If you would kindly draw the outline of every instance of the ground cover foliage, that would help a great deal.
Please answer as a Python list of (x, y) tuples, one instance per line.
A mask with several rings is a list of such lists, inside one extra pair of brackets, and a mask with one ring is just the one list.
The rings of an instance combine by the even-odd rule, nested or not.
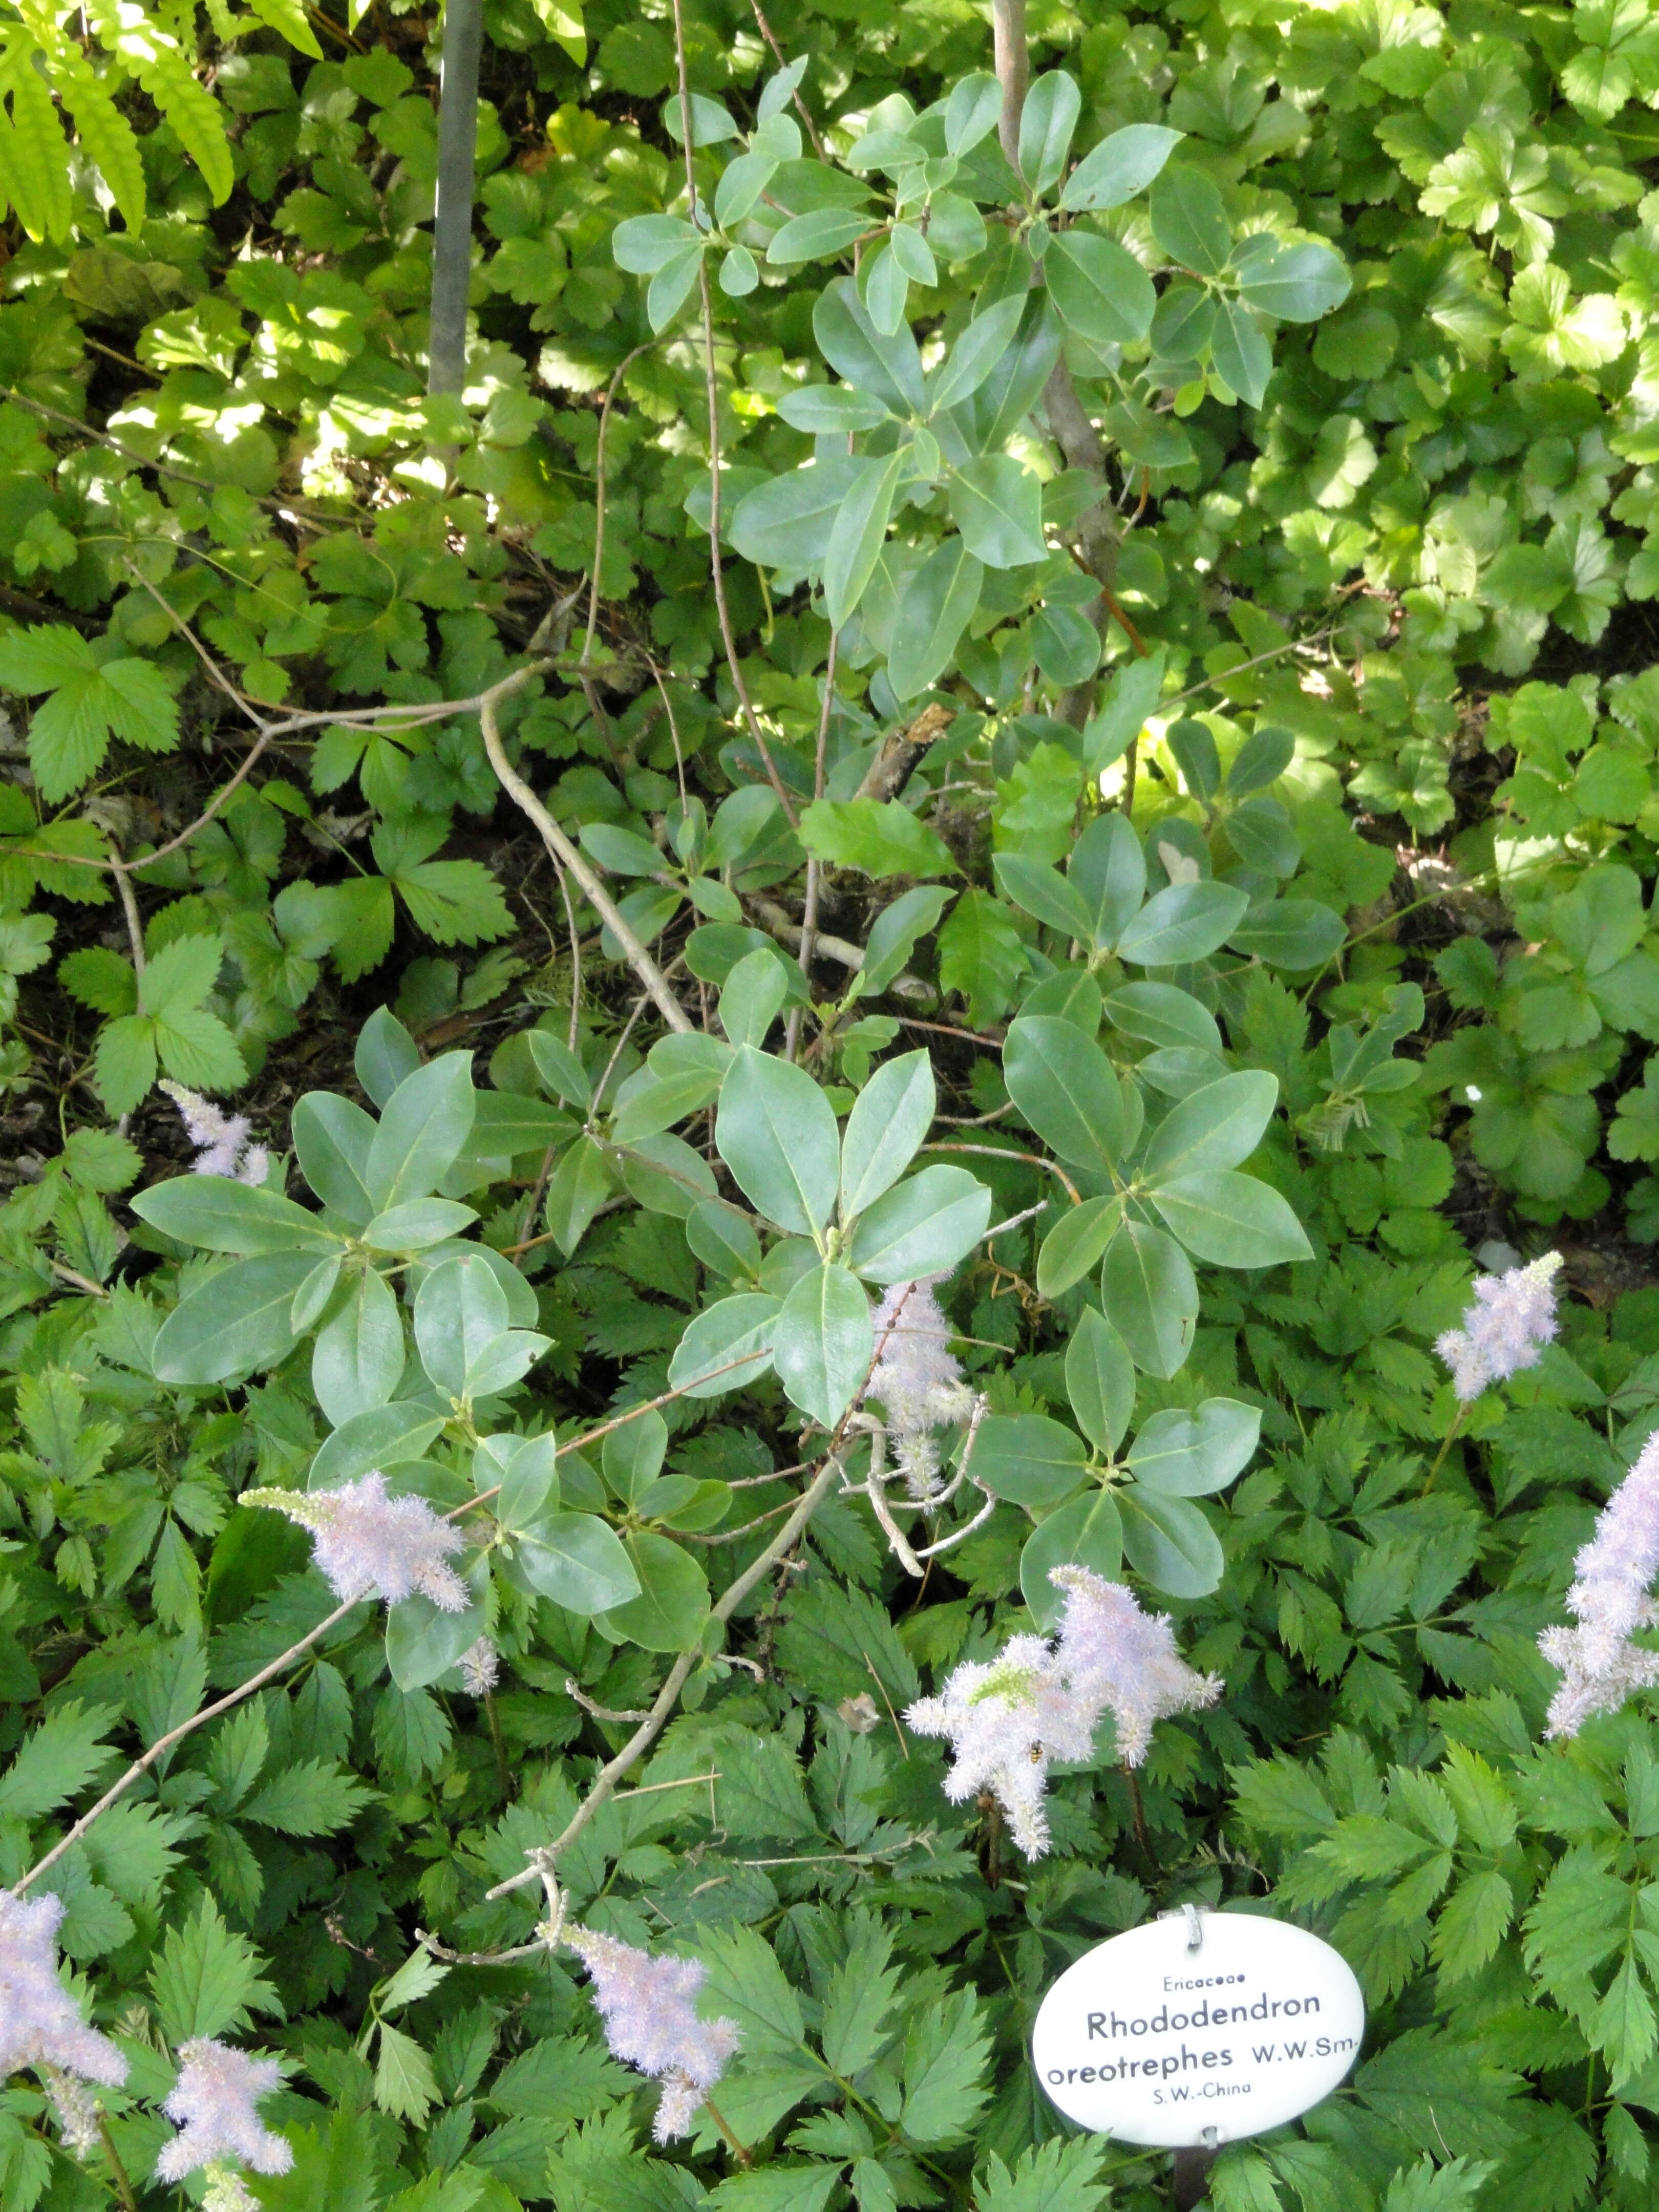
[[(425, 392), (439, 23), (424, 14), (0, 9), (0, 684), (7, 701), (0, 809), (0, 1878), (58, 1898), (74, 2000), (125, 2063), (80, 2149), (32, 2071), (0, 2087), (0, 2212), (161, 2200), (184, 2045), (218, 2038), (282, 2061), (260, 2112), (293, 2157), (244, 2181), (266, 2212), (675, 2212), (1165, 2205), (1170, 2162), (1072, 2130), (1042, 2101), (1025, 2050), (1042, 1991), (1091, 1943), (1188, 1899), (1291, 1917), (1338, 1944), (1364, 1982), (1372, 2024), (1351, 2083), (1297, 2125), (1224, 2152), (1208, 2182), (1221, 2212), (1562, 2212), (1649, 2203), (1659, 2108), (1659, 1766), (1644, 1699), (1549, 1743), (1542, 1657), (1596, 1510), (1659, 1419), (1659, 1292), (1634, 1287), (1659, 1219), (1656, 849), (1654, 216), (1659, 37), (1640, 7), (1006, 7), (747, 6), (486, 5), (470, 364), (459, 394)], [(947, 1796), (949, 1749), (905, 1716), (1014, 1636), (1060, 1626), (1061, 1565), (1127, 1582), (1220, 1693), (1158, 1723), (1142, 1764), (1112, 1724), (1048, 1774), (1046, 1851), (1021, 1851), (994, 1794)], [(741, 2046), (686, 2134), (651, 2140), (658, 2092), (611, 2054), (587, 1969), (604, 1936), (703, 1966), (701, 2005)], [(1468, 1304), (1473, 1244), (1569, 1251), (1561, 1335), (1535, 1366), (1462, 1407), (1431, 1346)], [(352, 1584), (327, 1492), (375, 1476), (438, 1544), (385, 1603)], [(953, 1354), (900, 1398), (887, 1347), (933, 1277)]]

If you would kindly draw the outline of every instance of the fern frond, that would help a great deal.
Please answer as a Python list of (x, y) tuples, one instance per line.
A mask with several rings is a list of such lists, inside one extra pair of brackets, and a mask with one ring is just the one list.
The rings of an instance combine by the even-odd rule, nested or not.
[(37, 46), (26, 31), (15, 27), (0, 58), (0, 99), (9, 94), (10, 115), (0, 169), (0, 199), (9, 197), (27, 234), (36, 241), (68, 239), (72, 224), (73, 204), (69, 179), (69, 149), (47, 83), (36, 65)]
[(216, 204), (224, 202), (234, 183), (234, 170), (222, 111), (214, 98), (197, 82), (189, 59), (179, 45), (149, 19), (134, 0), (94, 0), (88, 12), (100, 42), (131, 69), (166, 118), (208, 184)]
[(49, 76), (63, 105), (71, 112), (83, 149), (97, 165), (130, 231), (137, 231), (146, 218), (145, 179), (137, 134), (114, 104), (109, 92), (77, 46), (66, 37), (46, 57)]
[(303, 0), (248, 0), (253, 13), (265, 24), (279, 32), (295, 48), (315, 58), (323, 59), (323, 52), (307, 19)]

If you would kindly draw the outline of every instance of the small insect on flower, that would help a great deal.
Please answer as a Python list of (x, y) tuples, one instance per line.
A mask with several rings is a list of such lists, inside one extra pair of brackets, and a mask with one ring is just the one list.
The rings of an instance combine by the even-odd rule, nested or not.
[(1487, 1386), (1538, 1364), (1544, 1346), (1557, 1335), (1555, 1277), (1562, 1264), (1561, 1255), (1552, 1252), (1527, 1266), (1509, 1270), (1500, 1277), (1478, 1276), (1474, 1285), (1474, 1302), (1464, 1312), (1462, 1329), (1445, 1331), (1437, 1340), (1436, 1348), (1451, 1370), (1455, 1396), (1466, 1403), (1478, 1397)]
[(72, 1998), (58, 1978), (55, 1938), (66, 1907), (58, 1896), (48, 1893), (30, 1900), (0, 1889), (0, 2079), (21, 2068), (58, 2068), (63, 2074), (116, 2087), (126, 2080), (128, 2062), (114, 2043), (85, 2025)]
[(173, 2184), (202, 2166), (240, 2165), (269, 2175), (287, 2172), (293, 2165), (293, 2150), (285, 2138), (267, 2129), (257, 2116), (257, 2101), (281, 2086), (281, 2070), (276, 2060), (256, 2058), (217, 2039), (198, 2038), (179, 2045), (179, 2078), (161, 2107), (180, 2130), (161, 2150), (155, 2168), (157, 2179)]
[(1633, 1632), (1659, 1622), (1659, 1609), (1650, 1592), (1659, 1567), (1659, 1431), (1655, 1432), (1599, 1516), (1592, 1537), (1576, 1556), (1576, 1579), (1565, 1601), (1579, 1626), (1547, 1628), (1539, 1638), (1540, 1650), (1564, 1676), (1549, 1708), (1546, 1733), (1552, 1739), (1575, 1735), (1594, 1714), (1617, 1710), (1636, 1690), (1659, 1684), (1659, 1656), (1632, 1643)]
[(917, 1733), (949, 1738), (956, 1760), (945, 1784), (947, 1798), (960, 1802), (989, 1789), (1002, 1808), (1015, 1841), (1029, 1857), (1041, 1856), (1049, 1845), (1044, 1792), (1052, 1761), (1087, 1759), (1101, 1715), (1110, 1709), (1116, 1723), (1118, 1756), (1127, 1766), (1144, 1761), (1156, 1719), (1214, 1704), (1223, 1686), (1218, 1678), (1199, 1675), (1179, 1657), (1168, 1617), (1145, 1614), (1129, 1589), (1078, 1565), (1053, 1569), (1050, 1580), (1067, 1595), (1056, 1644), (1030, 1635), (1013, 1638), (994, 1663), (965, 1662), (954, 1670), (939, 1695), (914, 1704), (905, 1717)]
[(353, 1483), (314, 1492), (260, 1488), (242, 1493), (239, 1503), (274, 1508), (313, 1532), (315, 1564), (342, 1600), (376, 1595), (391, 1605), (419, 1592), (445, 1613), (462, 1613), (469, 1603), (467, 1588), (447, 1560), (464, 1549), (462, 1534), (418, 1497), (389, 1498), (384, 1475), (376, 1469)]
[(175, 1082), (162, 1080), (158, 1086), (175, 1102), (190, 1141), (198, 1147), (198, 1157), (192, 1164), (192, 1173), (224, 1176), (256, 1188), (264, 1184), (270, 1158), (266, 1146), (251, 1141), (251, 1124), (245, 1116), (229, 1115), (202, 1096)]
[(602, 1933), (570, 1928), (562, 1939), (588, 1968), (608, 2045), (612, 2055), (663, 2083), (653, 2129), (659, 2143), (687, 2131), (696, 2111), (720, 2079), (727, 2061), (739, 2046), (738, 2029), (730, 2019), (703, 2020), (696, 2010), (696, 1998), (707, 1974), (701, 1961), (654, 1955)]
[(930, 1490), (940, 1466), (936, 1429), (970, 1418), (975, 1398), (948, 1344), (952, 1330), (936, 1298), (933, 1278), (896, 1284), (887, 1290), (872, 1321), (879, 1354), (866, 1389), (884, 1406), (896, 1464), (919, 1498)]

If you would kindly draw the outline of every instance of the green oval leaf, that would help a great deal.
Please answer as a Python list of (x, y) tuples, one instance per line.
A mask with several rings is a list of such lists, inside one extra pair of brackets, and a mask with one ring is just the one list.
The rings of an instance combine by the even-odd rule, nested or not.
[(708, 1610), (708, 1584), (701, 1565), (681, 1547), (665, 1537), (646, 1531), (629, 1535), (621, 1547), (639, 1583), (638, 1595), (605, 1611), (600, 1626), (618, 1642), (630, 1643), (649, 1651), (680, 1652), (696, 1645)]
[(1082, 161), (1067, 180), (1060, 197), (1060, 205), (1068, 210), (1103, 210), (1118, 207), (1146, 188), (1162, 172), (1174, 148), (1184, 134), (1158, 125), (1142, 124), (1121, 127), (1100, 142)]
[(1225, 1486), (1247, 1466), (1259, 1443), (1261, 1417), (1258, 1409), (1224, 1397), (1203, 1401), (1193, 1413), (1169, 1408), (1155, 1413), (1143, 1425), (1127, 1461), (1139, 1482), (1165, 1494), (1186, 1497), (1210, 1494)]
[(1190, 1599), (1206, 1595), (1220, 1584), (1226, 1564), (1220, 1542), (1200, 1510), (1183, 1497), (1164, 1495), (1138, 1484), (1118, 1491), (1124, 1551), (1134, 1569), (1157, 1587), (1175, 1597)]
[(1064, 1610), (1065, 1596), (1049, 1579), (1054, 1567), (1079, 1565), (1111, 1581), (1120, 1577), (1122, 1556), (1122, 1522), (1112, 1490), (1092, 1486), (1046, 1516), (1026, 1541), (1021, 1553), (1019, 1573), (1022, 1595), (1040, 1631), (1053, 1632)]
[(1044, 1297), (1057, 1298), (1088, 1274), (1099, 1261), (1117, 1231), (1121, 1218), (1121, 1201), (1115, 1196), (1094, 1197), (1067, 1209), (1048, 1231), (1039, 1250), (1036, 1276), (1038, 1291)]
[(1133, 1413), (1136, 1389), (1133, 1365), (1120, 1337), (1097, 1310), (1086, 1307), (1067, 1346), (1065, 1366), (1067, 1395), (1074, 1415), (1087, 1438), (1102, 1452), (1115, 1452)]
[(751, 1384), (771, 1368), (773, 1343), (782, 1300), (763, 1293), (738, 1293), (719, 1301), (690, 1321), (675, 1352), (668, 1372), (669, 1385), (692, 1398), (710, 1398)]
[(839, 1182), (840, 1139), (834, 1113), (820, 1086), (804, 1069), (745, 1046), (737, 1052), (721, 1091), (714, 1132), (717, 1148), (744, 1194), (765, 1218), (793, 1234), (816, 1235), (830, 1219)]
[(868, 1280), (885, 1284), (951, 1272), (983, 1237), (989, 1218), (993, 1194), (972, 1175), (958, 1166), (930, 1166), (880, 1197), (859, 1218), (848, 1255), (849, 1266)]
[(1206, 958), (1228, 940), (1249, 907), (1249, 896), (1237, 887), (1212, 880), (1173, 884), (1154, 895), (1123, 931), (1115, 948), (1121, 960), (1149, 967), (1176, 966)]
[(281, 1251), (338, 1253), (343, 1241), (307, 1211), (272, 1190), (248, 1186), (220, 1176), (191, 1174), (156, 1185), (133, 1196), (131, 1208), (142, 1218), (179, 1242), (213, 1251), (250, 1256)]
[(852, 1403), (870, 1368), (874, 1342), (869, 1297), (847, 1267), (831, 1263), (809, 1269), (791, 1288), (777, 1318), (772, 1361), (789, 1399), (826, 1429), (833, 1429)]
[(596, 1514), (559, 1510), (541, 1514), (526, 1528), (514, 1532), (514, 1558), (520, 1574), (532, 1589), (578, 1614), (591, 1616), (625, 1605), (640, 1593), (641, 1581), (633, 1561), (615, 1532)]
[(1267, 1183), (1231, 1170), (1192, 1174), (1160, 1186), (1148, 1194), (1170, 1231), (1200, 1260), (1230, 1267), (1255, 1268), (1312, 1258), (1312, 1248), (1288, 1202)]
[(1124, 1135), (1122, 1100), (1115, 1074), (1103, 1050), (1069, 1021), (1049, 1015), (1019, 1018), (1011, 1026), (1005, 1043), (1004, 1073), (1011, 1097), (1025, 1119), (1065, 1161), (1090, 1168), (1114, 1163), (1121, 1152)]
[(204, 1384), (225, 1381), (280, 1363), (297, 1340), (290, 1322), (294, 1297), (316, 1263), (311, 1253), (270, 1254), (242, 1261), (227, 1268), (187, 1296), (162, 1324), (154, 1344), (151, 1364), (159, 1381), (179, 1384)]
[(1151, 277), (1128, 250), (1114, 240), (1078, 230), (1055, 234), (1043, 264), (1048, 284), (1059, 312), (1068, 327), (1097, 345), (1132, 345), (1145, 337), (1151, 325), (1157, 299)]
[(1044, 1415), (1022, 1415), (1012, 1417), (988, 1416), (981, 1420), (975, 1435), (970, 1462), (970, 1474), (985, 1489), (1011, 1503), (1039, 1510), (1052, 1508), (1077, 1490), (1089, 1456), (1082, 1442), (1072, 1431)]

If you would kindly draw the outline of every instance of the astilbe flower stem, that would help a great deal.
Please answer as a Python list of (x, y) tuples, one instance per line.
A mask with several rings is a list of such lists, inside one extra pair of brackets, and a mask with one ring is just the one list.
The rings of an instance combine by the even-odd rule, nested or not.
[(1594, 1714), (1617, 1710), (1635, 1691), (1659, 1684), (1659, 1656), (1632, 1642), (1633, 1632), (1659, 1622), (1659, 1607), (1649, 1592), (1659, 1567), (1659, 1430), (1655, 1432), (1599, 1516), (1592, 1538), (1576, 1556), (1574, 1581), (1565, 1601), (1578, 1626), (1550, 1627), (1539, 1637), (1540, 1650), (1563, 1674), (1549, 1708), (1546, 1732), (1552, 1738), (1575, 1736)]
[(384, 1475), (376, 1469), (353, 1483), (315, 1492), (261, 1489), (243, 1492), (240, 1503), (272, 1507), (313, 1532), (314, 1562), (338, 1595), (346, 1600), (374, 1595), (395, 1604), (418, 1592), (447, 1613), (464, 1612), (469, 1601), (467, 1588), (447, 1560), (465, 1548), (460, 1530), (441, 1518), (419, 1497), (389, 1498)]
[(180, 2130), (163, 2148), (155, 2166), (158, 2179), (177, 2183), (198, 2167), (246, 2166), (266, 2174), (283, 2173), (293, 2166), (293, 2150), (285, 2138), (267, 2129), (257, 2116), (257, 2101), (281, 2086), (281, 2070), (276, 2060), (258, 2058), (216, 2039), (198, 2038), (179, 2044), (180, 2073), (162, 2108)]
[(1001, 1806), (1015, 1840), (1029, 1858), (1042, 1855), (1050, 1843), (1044, 1796), (1049, 1765), (1055, 1759), (1086, 1759), (1099, 1718), (1109, 1709), (1115, 1719), (1120, 1759), (1131, 1769), (1144, 1760), (1157, 1718), (1209, 1705), (1220, 1695), (1222, 1683), (1190, 1669), (1177, 1653), (1169, 1618), (1145, 1614), (1129, 1589), (1077, 1565), (1053, 1569), (1050, 1578), (1066, 1595), (1056, 1642), (1033, 1636), (1016, 1636), (992, 1664), (968, 1662), (954, 1670), (939, 1695), (913, 1704), (905, 1717), (919, 1734), (947, 1737), (955, 1756), (945, 1795), (959, 1803), (988, 1790)]
[(696, 1998), (707, 1974), (702, 1962), (651, 1954), (600, 1932), (568, 1927), (562, 1940), (587, 1966), (609, 2047), (615, 2057), (662, 2082), (662, 2091), (653, 2129), (659, 2143), (688, 2131), (695, 2113), (720, 2079), (727, 2061), (738, 2047), (738, 2029), (730, 2019), (703, 2020), (696, 2010)]

